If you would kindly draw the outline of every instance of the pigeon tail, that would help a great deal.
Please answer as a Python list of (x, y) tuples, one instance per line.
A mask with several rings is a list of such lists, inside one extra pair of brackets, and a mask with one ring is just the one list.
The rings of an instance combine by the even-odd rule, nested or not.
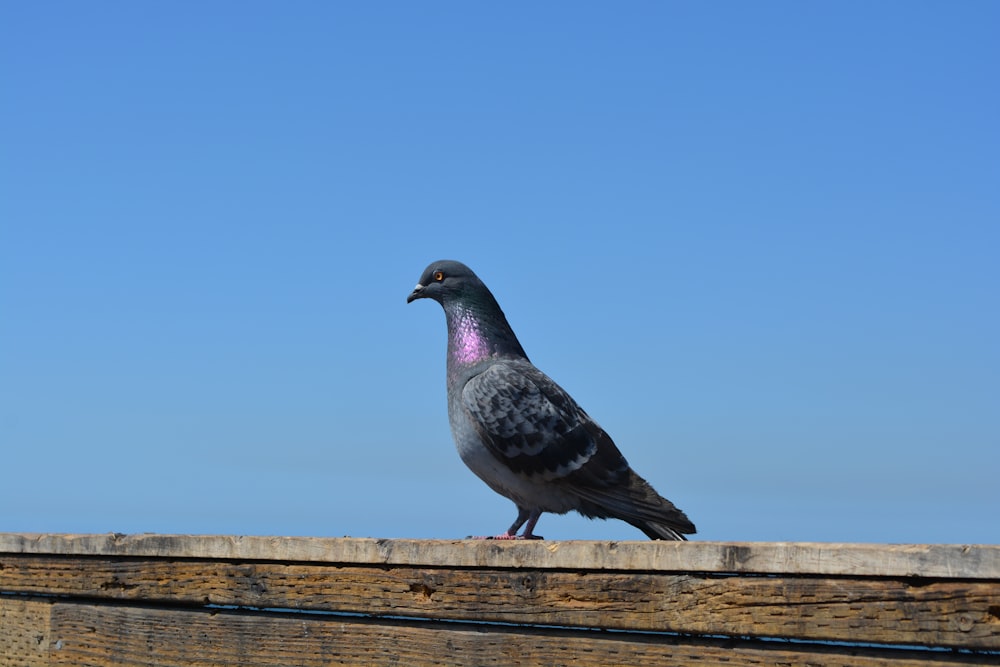
[(648, 482), (632, 470), (628, 468), (626, 483), (613, 486), (597, 487), (577, 487), (573, 490), (585, 501), (585, 507), (580, 509), (581, 514), (594, 518), (617, 518), (634, 526), (652, 539), (686, 540), (685, 534), (696, 534), (696, 528), (683, 511), (679, 510), (673, 503), (659, 495)]
[(627, 519), (624, 520), (628, 523), (639, 529), (651, 539), (660, 540), (687, 541), (688, 537), (667, 525), (650, 522), (644, 522)]

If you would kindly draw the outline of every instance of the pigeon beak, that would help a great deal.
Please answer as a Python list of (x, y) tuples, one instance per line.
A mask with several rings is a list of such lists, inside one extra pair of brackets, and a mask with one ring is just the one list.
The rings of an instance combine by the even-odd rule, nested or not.
[(424, 286), (418, 283), (414, 289), (409, 295), (406, 300), (408, 304), (417, 299), (422, 298), (426, 295), (423, 294)]

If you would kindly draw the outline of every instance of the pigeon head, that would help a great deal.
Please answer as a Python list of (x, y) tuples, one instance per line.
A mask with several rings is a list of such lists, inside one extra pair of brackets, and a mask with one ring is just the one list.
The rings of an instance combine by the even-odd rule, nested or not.
[(431, 298), (444, 306), (467, 297), (473, 297), (478, 294), (489, 293), (487, 288), (469, 267), (459, 262), (451, 260), (442, 260), (430, 264), (423, 272), (417, 285), (407, 298), (407, 303), (423, 298)]
[(431, 264), (425, 269), (416, 286), (407, 298), (407, 303), (420, 299), (427, 298), (437, 301), (443, 308), (446, 315), (449, 334), (449, 363), (465, 366), (473, 365), (489, 357), (507, 356), (526, 357), (522, 348), (498, 304), (490, 291), (469, 267), (459, 262), (451, 260), (441, 260)]

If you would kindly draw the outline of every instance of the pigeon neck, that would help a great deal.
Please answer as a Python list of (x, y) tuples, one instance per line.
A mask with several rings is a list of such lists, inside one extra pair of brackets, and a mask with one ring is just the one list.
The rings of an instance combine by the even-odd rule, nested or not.
[(449, 321), (449, 334), (448, 357), (449, 364), (453, 363), (463, 366), (472, 365), (492, 356), (493, 350), (480, 320), (467, 310), (458, 310)]
[(476, 307), (456, 306), (447, 310), (448, 333), (448, 365), (462, 367), (474, 365), (487, 359), (505, 356), (526, 356), (502, 313), (498, 309), (499, 315), (485, 316)]

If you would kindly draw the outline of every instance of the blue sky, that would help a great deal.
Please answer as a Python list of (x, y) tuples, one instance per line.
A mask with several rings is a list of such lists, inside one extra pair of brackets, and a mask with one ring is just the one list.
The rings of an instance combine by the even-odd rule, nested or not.
[[(450, 538), (505, 530), (515, 510), (465, 469), (450, 443), (444, 390), (444, 318), (435, 303), (404, 301), (426, 263), (443, 257), (465, 261), (491, 286), (529, 355), (607, 429), (636, 469), (696, 521), (700, 539), (997, 543), (997, 480), (1000, 475), (1000, 100), (996, 2), (362, 3), (4, 3), (0, 13), (0, 531), (209, 533)], [(640, 539), (628, 524), (546, 515), (537, 530), (550, 539)]]

